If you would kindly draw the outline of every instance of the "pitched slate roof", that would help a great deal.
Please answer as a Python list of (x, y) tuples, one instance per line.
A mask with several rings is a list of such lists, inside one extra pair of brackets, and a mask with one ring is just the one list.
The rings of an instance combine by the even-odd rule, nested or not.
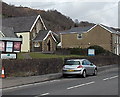
[(52, 33), (54, 37), (57, 41), (58, 42), (60, 42), (60, 37), (54, 32)]
[(4, 37), (8, 37), (17, 38), (17, 37), (14, 32), (13, 28), (7, 27), (2, 27), (2, 33), (6, 36)]
[(63, 34), (74, 32), (81, 33), (86, 32), (90, 29), (96, 25), (91, 25), (93, 26), (87, 26), (79, 27), (75, 27), (68, 30), (61, 32), (57, 32)]
[(37, 14), (36, 16), (22, 17), (18, 17), (6, 18), (2, 20), (2, 26), (7, 27), (12, 27), (14, 30), (14, 32), (23, 32), (30, 31), (31, 28), (37, 17)]
[(81, 33), (86, 32), (93, 27), (95, 26), (93, 25), (91, 26), (86, 26), (82, 27), (72, 28), (69, 30), (72, 32), (76, 32)]
[[(49, 32), (48, 30), (40, 30), (35, 39), (33, 40), (35, 41), (39, 41), (37, 40), (41, 41), (46, 37)], [(53, 32), (51, 32), (56, 41), (59, 42), (59, 38), (57, 34)]]
[(61, 34), (59, 33), (64, 34), (76, 32), (80, 34), (81, 33), (86, 32), (98, 25), (99, 25), (105, 29), (112, 33), (120, 33), (120, 32), (119, 32), (115, 30), (110, 27), (106, 26), (102, 24), (95, 24), (97, 25), (87, 26), (79, 27), (75, 27), (65, 31), (60, 32), (56, 32), (58, 33)]
[(35, 39), (33, 40), (41, 40), (42, 41), (48, 33), (50, 31), (44, 30), (40, 30)]
[(105, 27), (105, 28), (113, 33), (120, 33), (119, 31), (115, 30), (110, 27), (106, 26), (102, 24), (99, 24), (104, 27)]

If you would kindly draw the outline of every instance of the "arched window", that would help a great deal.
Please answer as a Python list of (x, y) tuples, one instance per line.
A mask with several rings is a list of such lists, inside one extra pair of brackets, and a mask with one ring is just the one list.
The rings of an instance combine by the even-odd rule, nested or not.
[(46, 50), (51, 51), (51, 40), (49, 38), (47, 45), (47, 46), (48, 49)]

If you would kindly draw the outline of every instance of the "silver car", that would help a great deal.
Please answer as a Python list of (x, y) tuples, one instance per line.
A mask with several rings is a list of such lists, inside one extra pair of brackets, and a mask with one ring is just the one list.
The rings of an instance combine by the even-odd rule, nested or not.
[(92, 63), (86, 59), (69, 59), (71, 60), (67, 60), (66, 59), (65, 64), (62, 71), (63, 75), (63, 77), (65, 77), (69, 75), (83, 75), (81, 76), (85, 78), (86, 76), (87, 75), (92, 75), (90, 74), (95, 75), (97, 75), (97, 66), (96, 66)]

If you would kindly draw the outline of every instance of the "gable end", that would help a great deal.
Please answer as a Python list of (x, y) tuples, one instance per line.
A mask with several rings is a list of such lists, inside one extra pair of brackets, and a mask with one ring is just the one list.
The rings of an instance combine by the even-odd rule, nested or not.
[(30, 33), (39, 19), (39, 17), (42, 24), (46, 31), (47, 29), (40, 15), (38, 15), (31, 28), (30, 31)]

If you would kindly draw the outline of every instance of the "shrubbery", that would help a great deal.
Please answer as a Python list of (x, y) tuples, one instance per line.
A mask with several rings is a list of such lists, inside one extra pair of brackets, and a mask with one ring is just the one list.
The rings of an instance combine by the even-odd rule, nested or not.
[(66, 54), (80, 55), (86, 56), (88, 53), (88, 49), (95, 49), (95, 55), (103, 54), (106, 55), (111, 55), (112, 53), (106, 50), (100, 46), (95, 45), (91, 46), (87, 48), (70, 48), (64, 49), (66, 48), (62, 49), (59, 48), (58, 52), (59, 50), (59, 55), (60, 53), (65, 55)]
[(95, 49), (95, 55), (102, 54), (102, 53), (106, 53), (107, 51), (103, 48), (100, 46), (95, 45), (93, 46), (88, 47), (88, 49)]
[(104, 53), (110, 53), (108, 51), (101, 47), (96, 45), (92, 46), (91, 46), (87, 48), (72, 48), (68, 49), (70, 52), (70, 54), (78, 55), (82, 55), (86, 56), (88, 53), (88, 49), (95, 49), (95, 55), (104, 54), (102, 53), (106, 54)]
[(72, 49), (68, 49), (70, 50), (70, 54), (79, 55), (87, 55), (87, 49), (85, 48), (86, 49), (78, 48), (70, 48)]
[[(7, 60), (9, 59), (2, 60), (2, 65), (5, 69), (5, 73), (7, 77), (14, 77), (18, 76), (16, 77), (25, 76), (34, 76), (46, 74), (55, 73), (61, 72), (63, 66), (64, 60), (61, 58), (55, 58), (51, 59), (47, 58), (45, 59), (28, 59), (20, 60), (22, 59), (12, 60)], [(119, 64), (120, 62), (120, 57), (118, 56), (93, 56), (89, 57), (85, 56), (87, 57), (81, 57), (89, 60), (90, 60), (90, 61), (98, 66), (108, 65), (113, 64)], [(82, 58), (80, 57), (74, 57), (72, 58), (65, 58), (65, 60), (68, 59)]]
[(5, 69), (5, 72), (6, 76), (27, 76), (40, 75), (45, 74), (56, 73), (61, 72), (63, 65), (63, 59), (61, 58), (46, 58), (44, 59), (26, 59), (22, 60), (24, 59), (10, 60), (6, 59), (2, 60), (2, 65)]

